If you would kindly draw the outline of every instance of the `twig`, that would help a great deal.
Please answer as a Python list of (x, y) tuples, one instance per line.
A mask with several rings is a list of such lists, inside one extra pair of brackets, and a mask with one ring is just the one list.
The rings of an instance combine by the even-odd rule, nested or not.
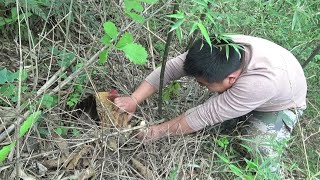
[(61, 82), (60, 87), (59, 89), (59, 86), (55, 87), (49, 94), (50, 95), (57, 93), (60, 89), (61, 88), (63, 87), (67, 84), (74, 79), (79, 76), (84, 69), (89, 67), (96, 61), (98, 56), (99, 56), (100, 52), (106, 49), (106, 47), (103, 48), (91, 57), (84, 66), (78, 69), (70, 75), (63, 81)]
[[(148, 35), (149, 49), (150, 55), (151, 53), (152, 67), (154, 71), (155, 67), (156, 69), (154, 56), (153, 50), (153, 46), (151, 36), (149, 31)], [(149, 22), (147, 22), (147, 28), (150, 29), (149, 26)]]
[[(167, 40), (166, 43), (163, 57), (162, 62), (161, 70), (160, 75), (159, 96), (158, 99), (158, 111), (160, 118), (162, 115), (162, 93), (164, 77), (165, 68), (168, 55), (169, 49), (173, 36), (173, 31), (170, 31), (168, 34)], [(175, 3), (173, 9), (173, 14), (175, 14), (178, 9), (179, 5), (175, 0)], [(175, 20), (172, 17), (173, 21)]]
[[(16, 0), (16, 4), (18, 21), (18, 33), (19, 43), (17, 44), (19, 48), (19, 60), (20, 58), (19, 67), (19, 73), (18, 92), (18, 97), (16, 109), (20, 109), (21, 102), (21, 98), (22, 80), (23, 62), (22, 56), (21, 41), (21, 29), (19, 7), (19, 2), (20, 1)], [(20, 175), (19, 167), (20, 163), (20, 152), (19, 133), (20, 125), (19, 120), (22, 118), (18, 117), (18, 119), (16, 122), (15, 134), (16, 142), (16, 178), (19, 179)]]
[(307, 60), (303, 63), (302, 67), (305, 68), (318, 53), (319, 53), (320, 49), (320, 42), (315, 49), (314, 49), (312, 53)]

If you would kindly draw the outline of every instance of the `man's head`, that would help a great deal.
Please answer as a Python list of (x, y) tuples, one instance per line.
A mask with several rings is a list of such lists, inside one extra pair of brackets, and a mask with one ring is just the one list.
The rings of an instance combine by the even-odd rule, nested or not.
[(240, 56), (233, 47), (230, 46), (229, 51), (229, 56), (227, 60), (225, 44), (224, 42), (218, 43), (215, 41), (212, 42), (212, 49), (206, 41), (200, 39), (195, 42), (189, 50), (184, 64), (184, 69), (187, 75), (195, 77), (199, 84), (207, 87), (211, 91), (219, 92), (223, 92), (231, 87), (235, 82), (241, 72), (240, 67), (241, 65)]

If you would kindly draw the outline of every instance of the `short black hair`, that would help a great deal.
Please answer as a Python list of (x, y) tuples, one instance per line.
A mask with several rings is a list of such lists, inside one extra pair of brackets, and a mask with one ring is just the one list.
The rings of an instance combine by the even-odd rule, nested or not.
[(189, 50), (185, 61), (183, 66), (184, 70), (188, 76), (199, 77), (203, 78), (210, 83), (215, 82), (220, 82), (233, 72), (239, 69), (241, 65), (241, 55), (243, 50), (239, 49), (240, 55), (233, 47), (229, 45), (229, 56), (227, 59), (226, 50), (226, 45), (229, 43), (233, 43), (231, 40), (227, 42), (223, 41), (218, 41), (212, 38), (212, 49), (206, 41), (202, 39), (197, 39), (193, 44)]

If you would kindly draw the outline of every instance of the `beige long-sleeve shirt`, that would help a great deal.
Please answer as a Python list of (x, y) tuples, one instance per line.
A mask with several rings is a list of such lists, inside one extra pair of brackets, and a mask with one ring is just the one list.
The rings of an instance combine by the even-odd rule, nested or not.
[[(242, 35), (230, 35), (233, 41), (243, 46), (245, 51), (242, 57), (242, 72), (233, 86), (221, 94), (210, 98), (203, 104), (188, 110), (185, 114), (188, 125), (195, 131), (199, 130), (207, 126), (212, 125), (230, 119), (242, 116), (254, 110), (263, 112), (276, 111), (292, 108), (306, 109), (306, 101), (307, 85), (303, 70), (296, 58), (287, 50), (276, 44), (267, 40), (255, 37)], [(164, 82), (166, 84), (171, 81), (186, 75), (183, 69), (183, 65), (187, 52), (167, 62), (165, 71)], [(159, 87), (160, 67), (147, 76), (146, 81), (158, 89)]]

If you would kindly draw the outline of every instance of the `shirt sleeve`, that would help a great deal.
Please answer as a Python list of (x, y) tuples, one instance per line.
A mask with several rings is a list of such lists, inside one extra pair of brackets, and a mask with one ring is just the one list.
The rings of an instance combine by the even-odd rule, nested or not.
[[(186, 58), (187, 52), (184, 53), (168, 61), (167, 62), (165, 67), (164, 78), (164, 85), (165, 85), (171, 81), (176, 80), (186, 75), (185, 71), (183, 69), (183, 65)], [(160, 81), (160, 77), (161, 67), (158, 67), (157, 69), (153, 71), (150, 75), (147, 76), (145, 80), (150, 84), (156, 88), (157, 90), (159, 89)]]
[(217, 96), (209, 98), (205, 103), (198, 106), (194, 108), (190, 109), (186, 112), (186, 119), (188, 124), (193, 130), (197, 131), (202, 129), (207, 126), (222, 122), (230, 119), (239, 117), (248, 113), (265, 103), (273, 97), (274, 97), (277, 91), (274, 84), (272, 80), (264, 76), (250, 76), (239, 78), (233, 86), (229, 89), (223, 93)]

